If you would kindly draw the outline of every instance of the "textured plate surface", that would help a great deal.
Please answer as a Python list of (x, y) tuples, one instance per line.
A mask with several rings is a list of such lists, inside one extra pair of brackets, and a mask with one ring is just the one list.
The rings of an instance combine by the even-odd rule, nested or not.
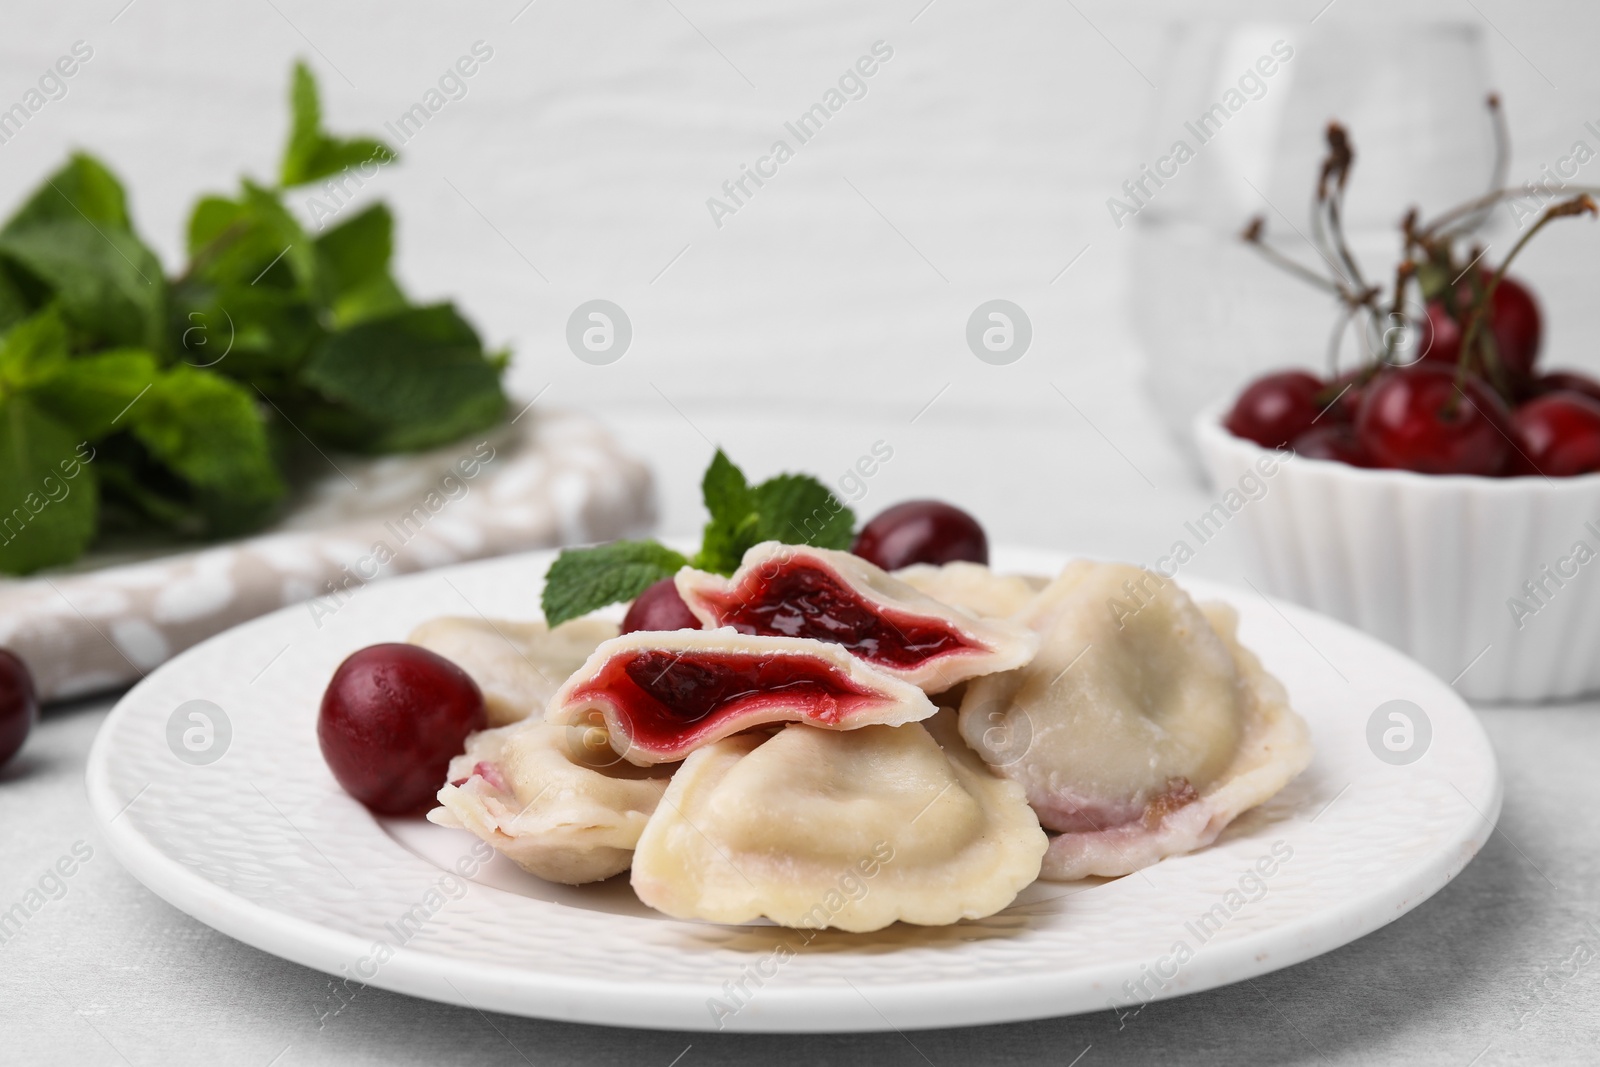
[[(251, 945), (349, 980), (480, 1009), (623, 1026), (771, 1031), (907, 1029), (998, 1022), (1138, 1005), (1251, 977), (1324, 953), (1390, 922), (1437, 891), (1477, 853), (1498, 818), (1502, 792), (1491, 745), (1469, 709), (1445, 684), (1390, 648), (1322, 616), (1227, 587), (1182, 580), (1196, 597), (1228, 600), (1241, 611), (1241, 638), (1287, 686), (1317, 745), (1313, 766), (1269, 804), (1240, 818), (1214, 846), (1115, 881), (1034, 885), (1000, 915), (947, 928), (893, 927), (873, 935), (813, 934), (767, 926), (724, 927), (668, 919), (640, 906), (623, 879), (580, 889), (544, 884), (497, 857), (463, 883), (445, 875), (476, 843), (468, 834), (410, 821), (380, 822), (340, 791), (319, 756), (314, 731), (317, 702), (335, 665), (359, 646), (403, 638), (414, 624), (442, 613), (537, 618), (537, 592), (551, 553), (533, 553), (385, 582), (359, 591), (331, 617), (292, 607), (235, 628), (177, 657), (131, 691), (109, 715), (88, 762), (88, 790), (98, 820), (117, 857), (154, 892), (200, 920)], [(1053, 574), (1067, 556), (1022, 550), (997, 553), (997, 569)], [(208, 737), (194, 710), (214, 720)]]

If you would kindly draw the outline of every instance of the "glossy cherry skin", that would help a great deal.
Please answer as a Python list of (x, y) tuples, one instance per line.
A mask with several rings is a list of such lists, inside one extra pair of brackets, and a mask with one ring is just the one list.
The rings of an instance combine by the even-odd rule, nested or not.
[[(1486, 327), (1494, 338), (1496, 350), (1505, 368), (1512, 373), (1531, 374), (1538, 353), (1542, 335), (1542, 322), (1537, 303), (1529, 290), (1508, 276), (1500, 281), (1490, 301)], [(1459, 360), (1464, 331), (1468, 322), (1473, 295), (1470, 286), (1463, 285), (1457, 288), (1456, 301), (1460, 319), (1452, 318), (1438, 299), (1427, 304), (1427, 316), (1421, 324), (1419, 346), (1423, 360), (1453, 364)], [(1486, 272), (1481, 275), (1483, 284), (1487, 285), (1492, 275)]]
[(38, 717), (38, 703), (32, 675), (25, 663), (10, 650), (0, 649), (0, 767), (8, 762), (22, 747)]
[(430, 651), (410, 644), (389, 643), (370, 646), (351, 655), (336, 670), (324, 694), (317, 725), (321, 752), (341, 787), (378, 814), (411, 814), (428, 810), (445, 781), (449, 760), (463, 751), (467, 735), (488, 726), (480, 687), (459, 666)]
[(1548, 477), (1566, 477), (1600, 470), (1600, 401), (1577, 393), (1553, 392), (1521, 404), (1512, 414), (1512, 422), (1522, 455), (1513, 456), (1513, 474), (1541, 474)]
[(1440, 364), (1425, 362), (1381, 374), (1368, 387), (1356, 425), (1358, 440), (1375, 466), (1438, 474), (1499, 475), (1506, 466), (1510, 452), (1509, 413), (1497, 394), (1480, 380), (1470, 377), (1458, 392), (1455, 369)]
[(1244, 390), (1224, 420), (1225, 427), (1235, 435), (1269, 448), (1283, 447), (1310, 428), (1322, 410), (1318, 400), (1325, 384), (1310, 373), (1296, 370), (1271, 373), (1255, 380)]
[(702, 628), (700, 623), (679, 595), (674, 580), (667, 577), (647, 587), (633, 602), (624, 618), (621, 628), (623, 634), (639, 631), (660, 631)]
[(1291, 444), (1292, 449), (1299, 457), (1335, 461), (1358, 467), (1371, 467), (1372, 463), (1352, 426), (1338, 423), (1326, 425), (1319, 425), (1301, 434)]
[(1600, 382), (1585, 374), (1575, 371), (1552, 371), (1539, 376), (1533, 380), (1531, 393), (1536, 396), (1560, 390), (1581, 394), (1600, 402)]
[(987, 565), (989, 558), (987, 537), (981, 525), (969, 513), (943, 502), (931, 500), (912, 500), (889, 507), (865, 524), (857, 536), (850, 551), (886, 570), (894, 570), (917, 563), (939, 565), (959, 560)]

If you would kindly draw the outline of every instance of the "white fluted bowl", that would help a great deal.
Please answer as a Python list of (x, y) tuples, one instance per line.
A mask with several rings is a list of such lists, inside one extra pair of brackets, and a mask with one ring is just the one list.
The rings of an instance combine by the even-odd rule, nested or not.
[(1313, 608), (1365, 630), (1415, 658), (1471, 699), (1526, 702), (1557, 699), (1600, 689), (1600, 482), (1600, 473), (1561, 479), (1423, 475), (1407, 471), (1362, 469), (1335, 462), (1294, 457), (1280, 461), (1272, 451), (1231, 434), (1221, 425), (1222, 407), (1201, 413), (1194, 431), (1229, 525), (1241, 526), (1249, 543), (1249, 562), (1263, 591)]

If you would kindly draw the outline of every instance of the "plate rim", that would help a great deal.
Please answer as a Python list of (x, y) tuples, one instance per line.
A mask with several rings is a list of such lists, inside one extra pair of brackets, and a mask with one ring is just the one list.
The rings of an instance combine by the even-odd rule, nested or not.
[[(1025, 986), (1013, 975), (874, 982), (871, 999), (846, 980), (866, 1010), (839, 1016), (835, 990), (825, 986), (784, 986), (781, 997), (754, 997), (724, 1027), (709, 1025), (706, 987), (556, 973), (455, 957), (445, 953), (401, 945), (372, 979), (351, 978), (346, 963), (372, 947), (360, 937), (237, 895), (190, 870), (130, 823), (117, 821), (138, 797), (123, 802), (114, 793), (109, 770), (116, 726), (145, 688), (207, 654), (210, 646), (242, 629), (265, 626), (304, 607), (292, 604), (214, 635), (156, 668), (117, 701), (96, 733), (85, 771), (86, 790), (97, 827), (118, 860), (137, 880), (172, 906), (244, 944), (340, 979), (463, 1007), (596, 1025), (691, 1032), (844, 1033), (998, 1024), (1132, 1007), (1107, 988), (1104, 1005), (1062, 1009), (1062, 995), (1082, 996), (1084, 967), (1027, 976)], [(1470, 704), (1414, 660), (1351, 626), (1292, 603), (1261, 597), (1280, 612), (1302, 615), (1382, 647), (1416, 669), (1463, 707), (1488, 759), (1489, 804), (1372, 896), (1351, 896), (1329, 907), (1212, 945), (1144, 1004), (1222, 987), (1304, 962), (1373, 933), (1430, 899), (1468, 865), (1495, 831), (1503, 804), (1505, 781), (1492, 743)], [(467, 569), (488, 569), (556, 554), (542, 549), (451, 565), (387, 580), (382, 586), (421, 583)], [(1101, 556), (1009, 545), (995, 550), (1002, 559), (1050, 561)], [(1223, 581), (1199, 578), (1185, 581), (1209, 589), (1247, 595)], [(628, 1001), (627, 1014), (606, 1007), (606, 999)], [(939, 1011), (928, 1012), (930, 990), (939, 990)]]

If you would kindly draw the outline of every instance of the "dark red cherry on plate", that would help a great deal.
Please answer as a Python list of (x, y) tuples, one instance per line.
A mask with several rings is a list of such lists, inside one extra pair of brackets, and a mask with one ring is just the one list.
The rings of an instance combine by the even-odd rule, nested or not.
[[(1504, 366), (1513, 373), (1530, 374), (1538, 354), (1542, 333), (1542, 321), (1536, 300), (1527, 288), (1509, 276), (1501, 280), (1491, 298), (1486, 326), (1494, 339), (1496, 350)], [(1459, 319), (1452, 318), (1440, 300), (1429, 301), (1419, 340), (1421, 358), (1428, 361), (1453, 364), (1459, 360), (1464, 331), (1468, 323), (1473, 295), (1470, 287), (1464, 284), (1458, 288), (1456, 297)], [(1492, 277), (1491, 272), (1481, 272), (1482, 283), (1486, 286)]]
[(1295, 370), (1271, 373), (1256, 379), (1241, 394), (1224, 420), (1225, 427), (1235, 435), (1269, 448), (1284, 447), (1312, 426), (1323, 408), (1318, 402), (1325, 383), (1307, 372)]
[(35, 686), (31, 673), (22, 659), (7, 649), (0, 649), (0, 767), (8, 762), (22, 747), (38, 717), (38, 705)]
[(1371, 467), (1372, 463), (1352, 426), (1340, 423), (1331, 423), (1327, 425), (1319, 425), (1299, 435), (1291, 444), (1292, 449), (1299, 457), (1335, 461), (1358, 467)]
[(938, 565), (959, 561), (987, 564), (989, 560), (988, 542), (984, 530), (974, 517), (960, 508), (936, 500), (913, 500), (891, 506), (866, 523), (858, 534), (850, 551), (886, 570), (894, 570), (917, 563)]
[(702, 629), (701, 624), (679, 595), (673, 578), (665, 578), (649, 586), (634, 600), (622, 622), (621, 633), (625, 634), (640, 631), (668, 631), (686, 629)]
[(1557, 391), (1566, 391), (1581, 394), (1600, 402), (1600, 381), (1580, 372), (1570, 371), (1553, 371), (1540, 375), (1533, 380), (1531, 392), (1535, 396)]
[(1438, 363), (1424, 362), (1383, 373), (1368, 386), (1356, 426), (1358, 441), (1376, 466), (1436, 474), (1500, 475), (1511, 452), (1508, 410), (1497, 394), (1478, 378), (1468, 377), (1462, 389), (1457, 386), (1455, 369)]
[(1522, 404), (1512, 414), (1512, 423), (1521, 453), (1512, 457), (1513, 474), (1541, 474), (1548, 477), (1566, 477), (1600, 470), (1600, 402), (1588, 396), (1570, 392), (1551, 392)]
[(469, 675), (453, 662), (422, 647), (401, 643), (371, 645), (352, 654), (337, 668), (324, 694), (317, 725), (321, 752), (341, 787), (378, 814), (414, 814), (428, 809), (445, 781), (449, 760), (464, 751), (466, 736), (488, 726), (482, 693)]

